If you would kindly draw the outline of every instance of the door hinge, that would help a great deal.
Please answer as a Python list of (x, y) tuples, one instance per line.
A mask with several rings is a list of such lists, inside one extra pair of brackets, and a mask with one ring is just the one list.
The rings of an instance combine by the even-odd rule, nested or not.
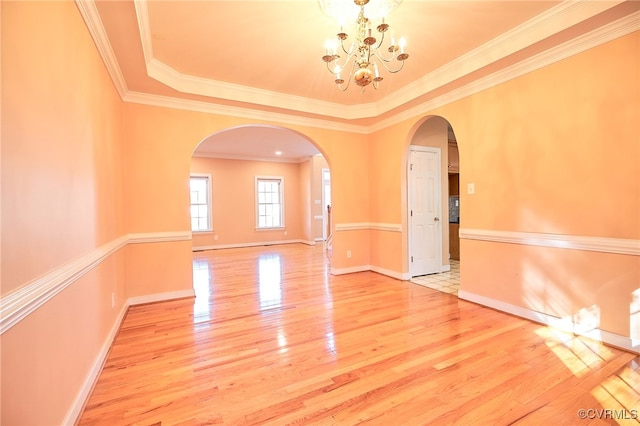
[(413, 216), (413, 212), (411, 209), (410, 214), (411, 218)]
[(411, 262), (413, 263), (414, 262), (413, 257), (412, 255), (411, 257)]
[(414, 170), (413, 169), (413, 164), (410, 164), (410, 171)]

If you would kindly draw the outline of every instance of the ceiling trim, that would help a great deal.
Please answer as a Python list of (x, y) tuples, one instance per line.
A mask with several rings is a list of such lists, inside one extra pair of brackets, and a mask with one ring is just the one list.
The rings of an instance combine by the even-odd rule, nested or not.
[(376, 103), (370, 103), (354, 105), (347, 105), (323, 101), (245, 86), (223, 82), (181, 73), (156, 58), (152, 58), (147, 64), (147, 74), (152, 78), (180, 92), (228, 100), (264, 105), (337, 118), (348, 119), (356, 119), (368, 117), (374, 117), (378, 115)]
[(461, 56), (386, 97), (381, 100), (387, 111), (400, 106), (416, 98), (416, 94), (426, 94), (469, 74), (530, 46), (548, 37), (611, 8), (625, 0), (620, 0), (601, 2), (594, 2), (587, 0), (565, 1), (538, 15)]
[(100, 55), (114, 84), (116, 89), (122, 98), (128, 93), (127, 85), (116, 58), (94, 1), (88, 1), (76, 0), (76, 4), (81, 15), (92, 37)]
[[(426, 113), (442, 106), (491, 87), (633, 32), (640, 30), (640, 12), (636, 12), (616, 21), (506, 68), (409, 109), (369, 126), (351, 124), (322, 119), (237, 107), (220, 105), (208, 102), (135, 92), (128, 89), (96, 7), (95, 0), (75, 0), (80, 12), (96, 45), (115, 86), (123, 101), (141, 104), (244, 118), (255, 120), (321, 128), (363, 134), (368, 134), (385, 128), (400, 122)], [(530, 26), (540, 25), (553, 17), (561, 21), (572, 17), (588, 15), (588, 9), (593, 15), (592, 3), (615, 5), (621, 2), (590, 2), (586, 0), (575, 2), (567, 1), (512, 30), (514, 32), (523, 31)], [(410, 85), (410, 90), (421, 92), (430, 79), (441, 79), (448, 69), (456, 64), (456, 60)], [(480, 49), (485, 51), (500, 42), (501, 36), (465, 55), (481, 55)], [(400, 94), (383, 98), (385, 102), (400, 102), (392, 98), (404, 96), (402, 90)], [(136, 10), (143, 1), (135, 0)]]
[(274, 123), (272, 122), (294, 125), (305, 126), (362, 134), (366, 134), (370, 133), (369, 127), (365, 126), (338, 122), (334, 121), (293, 115), (238, 107), (221, 105), (212, 103), (137, 92), (130, 91), (123, 98), (124, 101), (134, 103), (199, 112), (243, 118)]
[(229, 154), (215, 153), (203, 152), (199, 152), (196, 150), (193, 154), (194, 157), (206, 158), (221, 159), (230, 160), (253, 161), (271, 162), (286, 163), (292, 163), (299, 164), (307, 161), (313, 157), (307, 156), (296, 158), (268, 157), (260, 157), (248, 156)]
[(359, 119), (375, 117), (391, 111), (400, 106), (510, 55), (615, 6), (625, 0), (612, 0), (604, 2), (595, 2), (587, 0), (568, 0), (559, 4), (473, 50), (376, 102), (356, 105), (347, 105), (322, 101), (208, 79), (181, 73), (153, 56), (153, 51), (148, 9), (148, 0), (134, 0), (148, 76), (181, 92), (223, 99), (264, 105), (344, 119)]
[(135, 0), (133, 1), (136, 14), (136, 18), (138, 26), (145, 64), (148, 65), (153, 58), (153, 47), (151, 42), (152, 38), (148, 9), (146, 2), (139, 0)]
[(549, 65), (608, 42), (640, 30), (640, 12), (635, 12), (622, 18), (538, 54), (461, 87), (457, 88), (417, 106), (380, 121), (369, 127), (369, 132), (374, 132), (414, 117), (426, 114), (435, 109), (503, 83)]
[(153, 56), (153, 46), (148, 7), (148, 0), (134, 0), (135, 7), (140, 37), (148, 75), (158, 81), (180, 92), (228, 100), (259, 104), (309, 113), (346, 119), (354, 119), (366, 117), (374, 117), (378, 115), (377, 104), (371, 103), (352, 105), (346, 105), (330, 102), (320, 101), (305, 97), (289, 95), (283, 93), (223, 82), (181, 73)]

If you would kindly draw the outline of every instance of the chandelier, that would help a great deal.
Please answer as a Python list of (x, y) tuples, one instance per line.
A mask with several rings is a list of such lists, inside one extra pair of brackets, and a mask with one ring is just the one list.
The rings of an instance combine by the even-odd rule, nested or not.
[[(323, 12), (337, 21), (341, 27), (340, 31), (335, 39), (328, 40), (325, 44), (325, 55), (321, 58), (326, 64), (327, 68), (335, 77), (334, 82), (341, 91), (346, 91), (352, 80), (363, 89), (371, 84), (376, 90), (383, 78), (380, 74), (380, 65), (389, 73), (397, 73), (404, 67), (404, 61), (410, 56), (405, 51), (405, 40), (401, 37), (397, 42), (393, 35), (386, 37), (388, 42), (384, 48), (385, 35), (391, 27), (385, 21), (385, 16), (397, 7), (402, 0), (353, 0), (353, 5), (347, 0), (319, 0), (320, 6)], [(355, 21), (355, 37), (348, 48), (346, 42), (348, 35), (344, 29), (345, 23)], [(379, 35), (373, 32), (372, 23), (374, 19), (379, 19), (379, 23), (375, 29)], [(369, 18), (365, 14), (365, 8), (368, 4)]]

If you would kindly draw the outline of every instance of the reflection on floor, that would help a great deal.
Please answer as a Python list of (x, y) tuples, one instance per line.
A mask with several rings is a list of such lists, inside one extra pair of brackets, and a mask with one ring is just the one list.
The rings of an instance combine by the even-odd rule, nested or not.
[(455, 260), (450, 260), (451, 269), (449, 272), (413, 277), (410, 282), (439, 291), (449, 293), (457, 296), (459, 288), (460, 276), (460, 262)]

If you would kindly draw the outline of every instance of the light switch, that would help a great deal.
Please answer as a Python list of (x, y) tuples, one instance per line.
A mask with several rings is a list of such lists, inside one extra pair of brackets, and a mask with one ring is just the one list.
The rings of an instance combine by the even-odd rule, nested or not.
[(470, 194), (475, 194), (475, 184), (473, 183), (469, 183), (467, 186), (467, 193)]

